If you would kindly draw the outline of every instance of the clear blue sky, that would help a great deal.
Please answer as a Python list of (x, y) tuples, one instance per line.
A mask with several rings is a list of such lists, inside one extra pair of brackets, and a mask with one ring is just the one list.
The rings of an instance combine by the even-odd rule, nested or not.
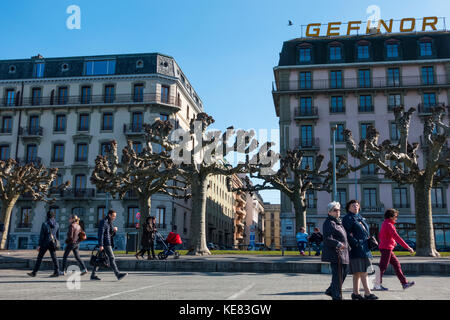
[[(440, 16), (448, 17), (450, 10), (450, 1), (440, 0), (379, 1), (353, 0), (320, 1), (286, 0), (172, 0), (168, 1), (142, 0), (112, 1), (94, 0), (51, 0), (28, 1), (0, 1), (0, 22), (1, 34), (0, 59), (28, 58), (39, 53), (46, 57), (93, 55), (120, 53), (158, 52), (173, 56), (181, 67), (203, 101), (206, 111), (215, 118), (214, 128), (223, 129), (231, 125), (244, 129), (278, 129), (278, 120), (275, 114), (271, 92), (273, 77), (273, 68), (277, 63), (283, 41), (301, 37), (300, 25), (317, 22), (326, 23), (334, 21), (367, 20), (366, 8), (372, 4), (381, 8), (381, 19), (399, 19), (407, 17)], [(67, 15), (66, 10), (69, 5), (78, 5), (81, 10), (81, 30), (69, 30), (66, 26)], [(263, 192), (264, 201), (279, 202), (279, 192)], [(289, 19), (295, 24), (290, 27), (286, 26)]]

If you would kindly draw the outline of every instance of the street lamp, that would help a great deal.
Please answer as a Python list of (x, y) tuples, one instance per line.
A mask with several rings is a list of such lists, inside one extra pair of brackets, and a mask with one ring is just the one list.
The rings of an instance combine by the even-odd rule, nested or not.
[(332, 132), (332, 154), (333, 174), (333, 191), (332, 189), (333, 195), (333, 201), (337, 201), (337, 193), (336, 174), (336, 158), (335, 141), (335, 137), (337, 129), (337, 125), (335, 125), (331, 128)]

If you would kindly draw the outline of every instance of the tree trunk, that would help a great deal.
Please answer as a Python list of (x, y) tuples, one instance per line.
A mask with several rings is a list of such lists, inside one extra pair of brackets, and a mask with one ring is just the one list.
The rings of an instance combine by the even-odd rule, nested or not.
[(1, 215), (0, 222), (4, 224), (4, 229), (2, 235), (1, 234), (0, 250), (4, 250), (7, 248), (9, 229), (12, 211), (16, 202), (17, 201), (12, 201), (10, 202), (2, 202)]
[(306, 231), (307, 229), (306, 214), (306, 206), (302, 203), (305, 201), (301, 199), (301, 195), (294, 195), (293, 204), (294, 205), (295, 217), (296, 226), (295, 227), (296, 233), (298, 233), (299, 232), (301, 227), (304, 227)]
[(418, 179), (419, 181), (413, 184), (415, 199), (416, 221), (416, 256), (437, 257), (441, 255), (436, 251), (435, 243), (434, 230), (432, 217), (431, 198), (431, 183), (426, 183), (423, 177)]
[(195, 175), (192, 180), (192, 207), (191, 222), (189, 246), (188, 255), (211, 255), (206, 243), (206, 201), (207, 179), (201, 175)]

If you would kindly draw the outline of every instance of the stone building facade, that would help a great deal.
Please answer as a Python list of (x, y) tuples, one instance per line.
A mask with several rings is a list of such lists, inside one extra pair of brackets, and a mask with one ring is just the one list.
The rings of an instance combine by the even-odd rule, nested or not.
[[(411, 142), (422, 142), (423, 117), (430, 114), (431, 107), (441, 104), (448, 107), (450, 96), (450, 33), (446, 31), (307, 38), (299, 38), (284, 42), (278, 66), (274, 68), (273, 100), (280, 127), (280, 149), (282, 154), (288, 149), (302, 149), (305, 153), (304, 163), (313, 166), (316, 155), (324, 154), (324, 165), (331, 160), (332, 133), (331, 127), (337, 126), (336, 141), (336, 155), (346, 155), (351, 165), (358, 165), (346, 150), (343, 134), (343, 129), (350, 129), (356, 142), (365, 137), (368, 126), (375, 126), (380, 134), (379, 142), (385, 140), (398, 141), (399, 133), (394, 122), (393, 108), (402, 104), (407, 109), (414, 107), (417, 111), (413, 114), (409, 138)], [(357, 199), (361, 202), (362, 214), (367, 218), (373, 235), (378, 233), (385, 209), (394, 207), (400, 211), (397, 227), (402, 237), (415, 240), (415, 217), (414, 194), (411, 185), (399, 185), (378, 174), (374, 165), (337, 181), (338, 200), (344, 205), (349, 199)], [(438, 248), (450, 247), (450, 218), (448, 206), (450, 201), (449, 182), (448, 178), (444, 183), (432, 190), (433, 219), (435, 226), (435, 236)], [(332, 198), (331, 194), (309, 192), (308, 199), (307, 222), (310, 231), (315, 225), (321, 228), (327, 214), (326, 207)], [(293, 238), (295, 227), (293, 208), (288, 198), (281, 193), (281, 216), (283, 236)], [(427, 152), (422, 146), (418, 153), (422, 164)], [(448, 113), (444, 121), (449, 122)], [(449, 176), (448, 172), (440, 173)]]
[[(159, 118), (172, 120), (175, 127), (188, 128), (190, 119), (203, 110), (202, 102), (175, 60), (169, 56), (157, 53), (138, 54), (117, 54), (97, 56), (46, 58), (39, 55), (28, 59), (0, 60), (0, 159), (14, 158), (23, 163), (31, 162), (60, 169), (56, 185), (68, 180), (72, 183), (68, 190), (53, 194), (57, 201), (50, 206), (42, 203), (29, 201), (25, 196), (18, 200), (12, 215), (9, 248), (34, 248), (37, 244), (40, 228), (47, 210), (54, 210), (61, 227), (61, 240), (65, 237), (70, 213), (78, 214), (85, 223), (88, 235), (96, 236), (96, 225), (110, 207), (119, 213), (115, 223), (119, 230), (115, 243), (120, 250), (125, 248), (126, 234), (136, 232), (135, 226), (138, 203), (133, 194), (128, 194), (121, 202), (97, 190), (89, 181), (97, 155), (103, 153), (111, 139), (117, 140), (119, 152), (126, 144), (128, 139), (132, 141), (137, 152), (144, 146), (143, 123), (150, 123)], [(189, 240), (191, 202), (157, 194), (152, 199), (151, 214), (156, 217), (160, 233), (164, 235), (171, 231), (179, 232), (186, 244)]]
[(281, 232), (280, 209), (280, 204), (273, 204), (264, 202), (264, 206), (265, 226), (264, 236), (265, 240), (265, 245), (269, 248), (273, 250), (281, 250)]

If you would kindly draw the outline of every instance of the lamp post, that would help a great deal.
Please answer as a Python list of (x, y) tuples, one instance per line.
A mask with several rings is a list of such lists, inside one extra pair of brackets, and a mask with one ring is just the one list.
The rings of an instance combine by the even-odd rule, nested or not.
[(333, 174), (333, 201), (337, 201), (337, 193), (336, 174), (336, 156), (335, 143), (335, 139), (337, 127), (337, 125), (336, 125), (331, 128), (332, 130), (332, 154)]

